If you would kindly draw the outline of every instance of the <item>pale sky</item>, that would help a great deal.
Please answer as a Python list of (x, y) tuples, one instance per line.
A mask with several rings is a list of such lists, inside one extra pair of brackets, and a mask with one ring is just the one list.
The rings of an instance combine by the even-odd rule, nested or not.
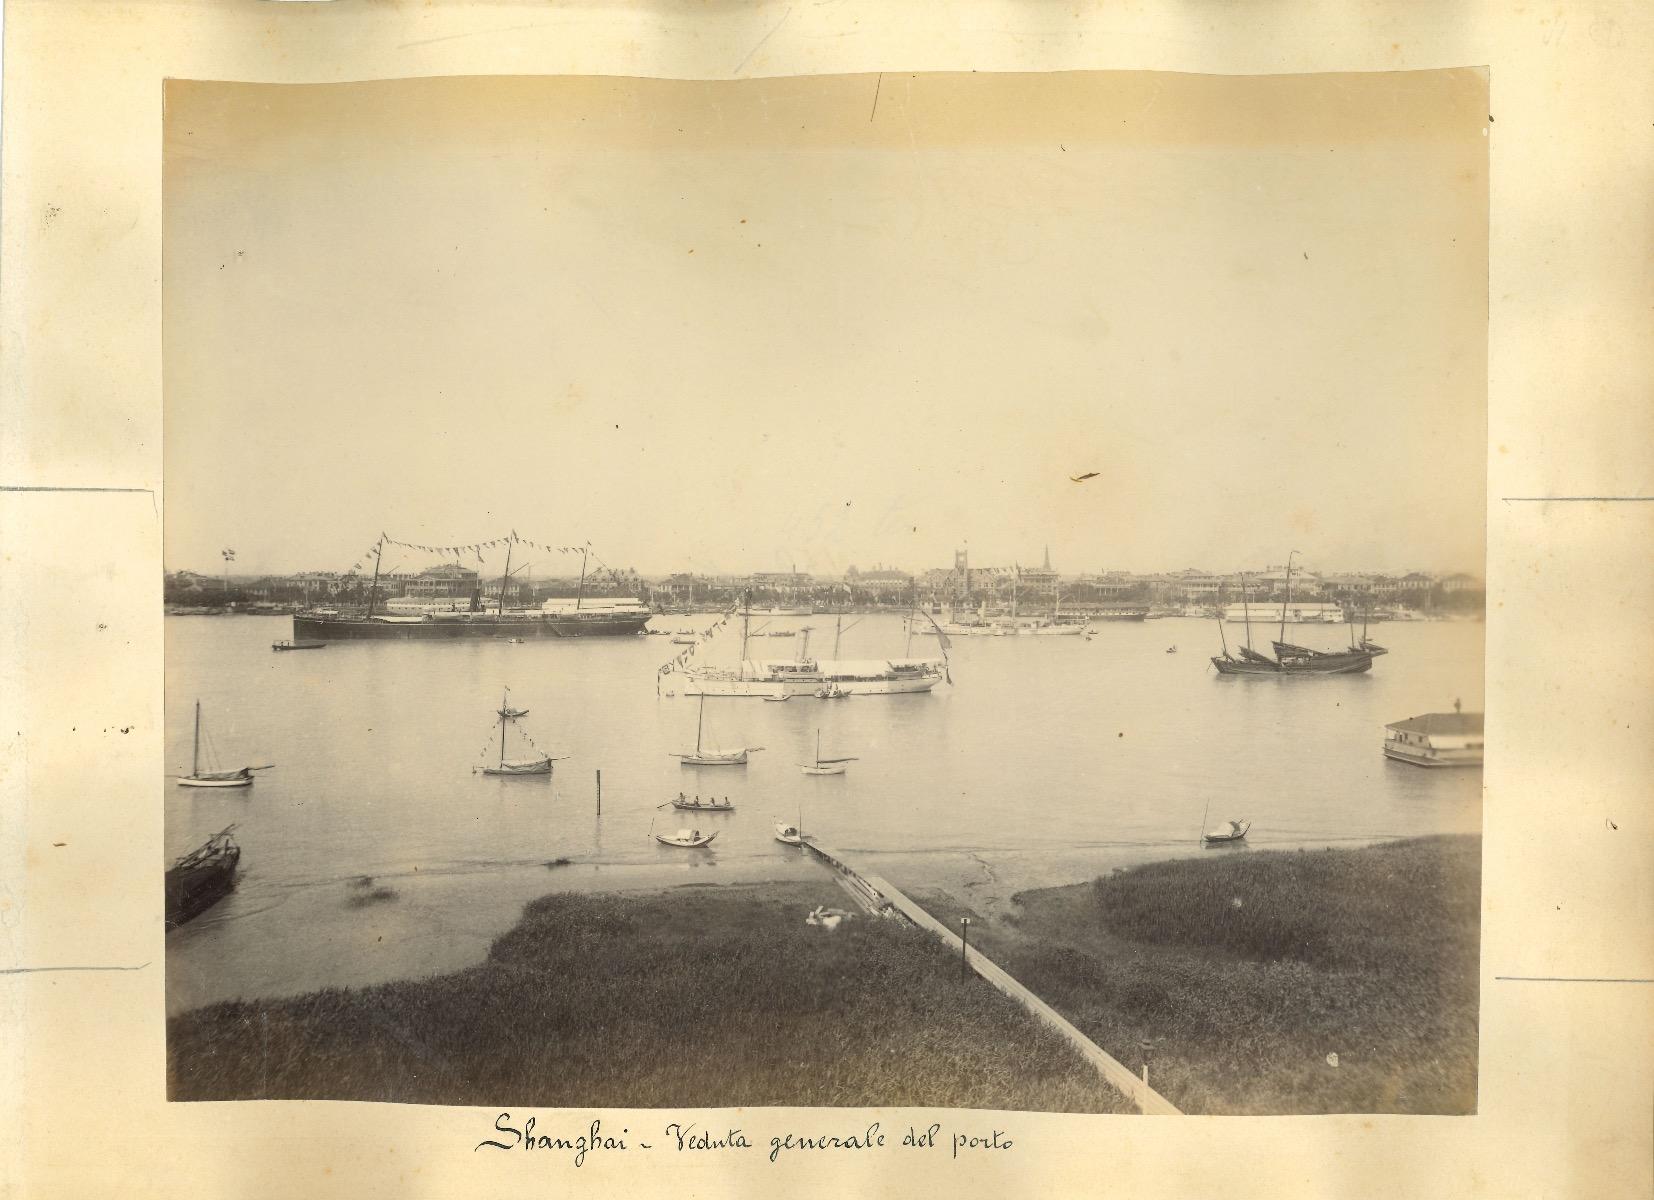
[(553, 545), (589, 540), (608, 564), (659, 572), (948, 566), (959, 546), (979, 565), (1038, 561), (1046, 544), (1064, 572), (1254, 567), (1297, 549), (1319, 569), (1481, 569), (1486, 459), (1486, 83), (1476, 71), (1257, 79), (1137, 74), (885, 76), (709, 83), (590, 79), (454, 79), (319, 86), (172, 83), (167, 90), (165, 232), (165, 561), (170, 569), (218, 570), (220, 547), (236, 548), (238, 572), (348, 568), (378, 535), (445, 546), (518, 533)]

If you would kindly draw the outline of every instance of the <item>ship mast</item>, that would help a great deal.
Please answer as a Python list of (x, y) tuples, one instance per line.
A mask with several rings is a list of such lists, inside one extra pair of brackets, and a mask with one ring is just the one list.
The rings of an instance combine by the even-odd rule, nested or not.
[(579, 583), (577, 588), (576, 611), (581, 608), (583, 597), (583, 588), (587, 570), (587, 556), (589, 552), (589, 545), (582, 547), (582, 568)]
[(1224, 606), (1222, 589), (1220, 580), (1218, 588), (1216, 611), (1220, 634), (1220, 642), (1222, 649), (1223, 657), (1227, 659), (1229, 655), (1224, 627)]
[(701, 756), (704, 725), (704, 709), (705, 693), (700, 694), (700, 701), (698, 713), (696, 752), (697, 757)]
[(192, 757), (192, 778), (199, 775), (200, 720), (200, 703), (198, 699), (195, 706), (194, 745)]
[(370, 619), (373, 615), (375, 602), (377, 594), (377, 583), (382, 562), (382, 552), (384, 543), (386, 539), (382, 532), (375, 555), (375, 567), (373, 580), (371, 584), (367, 615)]
[(742, 618), (741, 641), (738, 665), (738, 677), (744, 680), (751, 611), (750, 606), (750, 590), (742, 594)]
[(1291, 578), (1292, 556), (1297, 553), (1295, 550), (1290, 552), (1286, 568), (1286, 591), (1283, 601), (1280, 628), (1280, 640), (1284, 642), (1288, 606), (1291, 600)]
[(1252, 651), (1252, 640), (1249, 615), (1249, 596), (1244, 572), (1241, 577), (1243, 600), (1243, 611), (1246, 627), (1247, 649)]
[(506, 730), (507, 714), (509, 710), (509, 688), (507, 687), (502, 698), (502, 704), (500, 712), (500, 764), (503, 769), (505, 760), (506, 744)]
[(508, 542), (508, 551), (501, 583), (499, 603), (497, 609), (497, 615), (503, 618), (503, 611), (507, 586), (510, 576), (510, 564), (512, 550), (514, 546), (515, 536), (514, 531)]

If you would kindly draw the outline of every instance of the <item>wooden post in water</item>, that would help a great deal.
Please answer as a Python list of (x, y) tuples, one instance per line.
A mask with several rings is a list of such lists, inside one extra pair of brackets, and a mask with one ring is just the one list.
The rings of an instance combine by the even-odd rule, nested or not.
[(962, 981), (968, 978), (968, 945), (969, 917), (961, 917), (962, 937), (961, 971), (960, 976)]
[(601, 814), (602, 787), (601, 780), (601, 769), (596, 769), (596, 813), (600, 818)]

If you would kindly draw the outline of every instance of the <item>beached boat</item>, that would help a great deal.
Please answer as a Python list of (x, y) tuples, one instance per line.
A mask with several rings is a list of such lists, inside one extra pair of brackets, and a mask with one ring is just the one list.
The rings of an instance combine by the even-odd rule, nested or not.
[(792, 823), (776, 822), (774, 826), (776, 840), (790, 846), (803, 846), (805, 839), (802, 829), (802, 795), (800, 795), (796, 821)]
[(698, 794), (691, 800), (681, 790), (677, 797), (671, 802), (673, 807), (680, 810), (715, 812), (733, 812), (736, 808), (726, 795), (721, 801), (715, 798), (709, 798), (706, 802), (702, 802)]
[[(201, 769), (203, 730), (201, 715), (201, 703), (197, 701), (195, 707), (194, 737), (191, 773), (176, 780), (179, 786), (194, 787), (235, 788), (249, 787), (255, 781), (253, 772), (269, 768), (248, 766), (233, 770)], [(209, 767), (216, 766), (216, 755), (212, 750), (209, 739), (207, 754)]]
[(683, 848), (699, 848), (709, 844), (717, 837), (717, 832), (703, 833), (699, 830), (681, 829), (674, 834), (652, 833), (655, 840), (663, 844)]
[(1245, 838), (1251, 822), (1244, 820), (1229, 820), (1225, 826), (1210, 830), (1203, 831), (1201, 837), (1202, 843), (1221, 843), (1241, 841)]
[(850, 762), (857, 761), (855, 757), (845, 757), (825, 759), (821, 757), (820, 746), (821, 734), (818, 728), (814, 763), (799, 764), (804, 774), (820, 776), (844, 774)]
[[(553, 763), (566, 756), (554, 757), (538, 750), (527, 733), (514, 723), (527, 714), (529, 710), (513, 708), (509, 702), (509, 688), (505, 688), (501, 706), (496, 712), (500, 735), (498, 760), (482, 767), (481, 774), (495, 776), (550, 776), (553, 771)], [(508, 727), (517, 729), (522, 739), (536, 753), (523, 757), (507, 759)]]
[(177, 859), (165, 874), (166, 928), (171, 931), (212, 906), (234, 887), (236, 869), (242, 852), (230, 833), (236, 826), (232, 824), (212, 836), (202, 845)]
[(696, 744), (693, 751), (675, 753), (681, 764), (687, 766), (725, 766), (746, 765), (750, 752), (763, 749), (763, 747), (743, 747), (734, 751), (720, 751), (707, 748), (704, 743), (705, 693), (699, 697)]
[(271, 647), (273, 651), (283, 651), (306, 650), (323, 648), (328, 644), (324, 641), (313, 639), (298, 639), (292, 640), (284, 639), (273, 643)]

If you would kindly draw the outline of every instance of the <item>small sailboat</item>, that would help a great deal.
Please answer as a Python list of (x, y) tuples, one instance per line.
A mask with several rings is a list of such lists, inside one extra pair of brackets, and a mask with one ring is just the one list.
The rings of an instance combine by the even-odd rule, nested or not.
[[(178, 786), (197, 787), (238, 788), (251, 786), (254, 781), (253, 771), (267, 769), (267, 767), (244, 767), (230, 771), (201, 769), (201, 758), (203, 731), (201, 717), (201, 703), (197, 700), (195, 708), (194, 743), (191, 774), (178, 778)], [(210, 762), (215, 758), (209, 745), (208, 756)]]
[(709, 797), (704, 803), (698, 794), (691, 800), (681, 791), (672, 801), (673, 808), (681, 810), (700, 811), (733, 812), (736, 808), (727, 796), (722, 798)]
[(745, 765), (751, 752), (763, 749), (763, 747), (744, 747), (735, 751), (717, 751), (706, 748), (704, 744), (704, 720), (705, 694), (699, 697), (696, 744), (693, 751), (674, 753), (683, 766), (722, 766)]
[(235, 874), (241, 851), (231, 834), (236, 826), (232, 824), (209, 838), (205, 843), (177, 859), (165, 873), (166, 929), (171, 930), (187, 922), (214, 904), (234, 887)]
[(800, 764), (804, 774), (821, 776), (842, 774), (846, 771), (848, 763), (858, 760), (853, 757), (822, 759), (820, 749), (820, 732), (818, 728), (816, 743), (816, 755), (813, 763)]
[(538, 750), (526, 733), (522, 733), (523, 740), (536, 752), (531, 756), (507, 759), (507, 730), (518, 718), (527, 715), (528, 709), (514, 709), (509, 702), (509, 688), (505, 688), (501, 706), (496, 712), (500, 733), (499, 760), (481, 768), (481, 774), (496, 776), (548, 776), (552, 774), (553, 762), (568, 756), (554, 757)]

